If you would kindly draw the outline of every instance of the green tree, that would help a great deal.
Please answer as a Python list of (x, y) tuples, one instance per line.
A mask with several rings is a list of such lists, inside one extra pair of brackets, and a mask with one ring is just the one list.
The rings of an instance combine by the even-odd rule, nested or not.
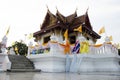
[(11, 46), (13, 47), (16, 54), (22, 55), (26, 55), (28, 50), (28, 48), (26, 44), (21, 42), (17, 42), (17, 41)]

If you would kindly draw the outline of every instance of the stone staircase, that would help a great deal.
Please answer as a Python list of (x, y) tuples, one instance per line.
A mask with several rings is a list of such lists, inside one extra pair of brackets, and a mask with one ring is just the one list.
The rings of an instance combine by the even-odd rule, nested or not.
[(36, 70), (34, 67), (33, 62), (30, 61), (27, 57), (19, 55), (8, 55), (9, 59), (11, 62), (11, 69), (10, 69), (6, 71), (13, 72), (40, 72), (40, 70)]

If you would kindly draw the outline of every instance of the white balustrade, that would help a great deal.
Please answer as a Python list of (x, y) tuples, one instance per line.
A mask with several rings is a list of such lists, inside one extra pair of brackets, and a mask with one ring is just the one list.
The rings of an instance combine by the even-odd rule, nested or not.
[(111, 44), (105, 44), (107, 43), (103, 44), (100, 46), (99, 47), (91, 46), (90, 46), (89, 50), (90, 48), (90, 52), (88, 53), (93, 54), (118, 54), (118, 51), (116, 47)]

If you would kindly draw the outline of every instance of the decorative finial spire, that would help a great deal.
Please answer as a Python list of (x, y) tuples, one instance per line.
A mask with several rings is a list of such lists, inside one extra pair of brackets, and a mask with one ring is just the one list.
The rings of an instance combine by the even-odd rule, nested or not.
[(56, 10), (58, 10), (57, 7), (56, 5)]
[(48, 6), (49, 5), (46, 5), (47, 9), (49, 9)]
[(42, 26), (40, 23), (40, 31)]
[(86, 11), (86, 13), (88, 13), (89, 7), (89, 5)]
[(49, 11), (50, 13), (48, 6), (49, 5), (46, 5), (48, 13)]
[(76, 10), (75, 11), (79, 10), (78, 9), (78, 6), (76, 6)]
[(46, 5), (47, 9), (47, 13), (51, 14), (50, 9), (49, 11), (48, 5)]

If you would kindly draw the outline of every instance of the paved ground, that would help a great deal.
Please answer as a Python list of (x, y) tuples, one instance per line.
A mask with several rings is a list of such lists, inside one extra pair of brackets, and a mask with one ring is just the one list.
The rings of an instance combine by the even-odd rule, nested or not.
[(79, 74), (75, 73), (50, 73), (36, 72), (0, 72), (0, 80), (120, 80), (120, 73), (113, 72), (109, 73), (83, 73)]

